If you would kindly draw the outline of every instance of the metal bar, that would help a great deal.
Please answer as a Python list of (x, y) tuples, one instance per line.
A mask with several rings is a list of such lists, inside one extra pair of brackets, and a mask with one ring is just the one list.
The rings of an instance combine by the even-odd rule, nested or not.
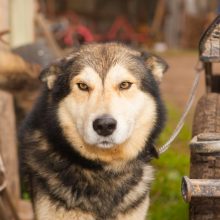
[(220, 180), (212, 179), (190, 179), (186, 176), (184, 176), (182, 180), (182, 188), (181, 186), (182, 195), (184, 199), (186, 202), (190, 202), (193, 197), (197, 197), (216, 198), (220, 198)]
[(196, 136), (194, 137), (190, 143), (190, 147), (192, 152), (195, 153), (220, 153), (220, 133), (203, 133)]

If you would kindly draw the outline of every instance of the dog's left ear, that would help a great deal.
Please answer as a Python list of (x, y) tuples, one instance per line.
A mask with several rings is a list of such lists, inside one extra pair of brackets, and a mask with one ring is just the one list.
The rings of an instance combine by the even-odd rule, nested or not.
[(141, 55), (144, 60), (146, 67), (147, 68), (151, 71), (154, 77), (159, 84), (162, 80), (164, 74), (167, 70), (169, 66), (168, 66), (167, 62), (160, 57), (156, 55), (145, 52), (142, 52)]

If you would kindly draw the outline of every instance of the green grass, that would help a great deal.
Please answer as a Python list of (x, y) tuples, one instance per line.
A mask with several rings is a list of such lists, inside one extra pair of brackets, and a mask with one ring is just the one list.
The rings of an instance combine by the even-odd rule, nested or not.
[[(153, 164), (155, 168), (155, 178), (154, 182), (152, 186), (151, 195), (151, 203), (147, 220), (184, 220), (188, 219), (188, 206), (183, 200), (181, 194), (181, 180), (184, 175), (188, 175), (189, 171), (189, 153), (188, 144), (191, 139), (191, 127), (189, 124), (185, 124), (181, 132), (178, 137), (172, 145), (170, 149), (160, 156), (159, 160), (154, 160)], [(175, 107), (171, 105), (168, 105), (168, 116), (167, 125), (158, 142), (158, 146), (160, 146), (167, 141), (174, 129), (179, 119), (181, 112)]]

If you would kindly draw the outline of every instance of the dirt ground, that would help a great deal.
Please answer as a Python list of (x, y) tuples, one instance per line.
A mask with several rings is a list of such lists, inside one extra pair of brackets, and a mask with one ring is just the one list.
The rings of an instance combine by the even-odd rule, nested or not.
[[(182, 112), (187, 101), (192, 85), (194, 79), (195, 73), (194, 67), (196, 66), (198, 59), (197, 52), (177, 52), (173, 54), (165, 54), (161, 56), (166, 60), (169, 65), (169, 68), (164, 77), (163, 81), (160, 86), (165, 101), (175, 106)], [(204, 72), (202, 73), (197, 92), (196, 97), (192, 110), (190, 111), (190, 115), (192, 115), (197, 101), (205, 92)]]

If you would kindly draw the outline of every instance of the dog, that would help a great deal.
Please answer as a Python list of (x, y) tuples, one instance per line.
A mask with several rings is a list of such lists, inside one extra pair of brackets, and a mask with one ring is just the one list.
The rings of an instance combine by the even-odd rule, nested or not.
[(94, 43), (82, 46), (64, 58), (53, 63), (41, 73), (40, 78), (44, 84), (42, 92), (33, 109), (24, 122), (20, 130), (20, 142), (23, 167), (29, 181), (35, 214), (37, 220), (130, 220), (144, 220), (148, 210), (150, 186), (153, 179), (153, 169), (149, 163), (152, 157), (156, 156), (154, 145), (156, 139), (162, 130), (165, 120), (165, 109), (159, 91), (159, 84), (168, 66), (164, 60), (157, 56), (141, 52), (119, 43), (108, 43), (98, 44)]

